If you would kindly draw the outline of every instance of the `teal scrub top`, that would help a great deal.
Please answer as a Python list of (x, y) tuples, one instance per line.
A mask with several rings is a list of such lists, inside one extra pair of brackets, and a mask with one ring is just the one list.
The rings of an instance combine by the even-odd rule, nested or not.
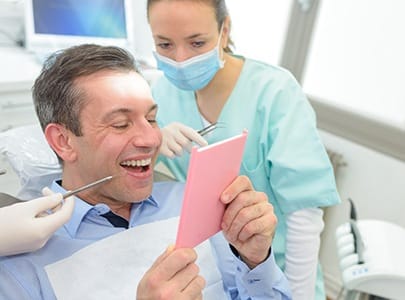
[[(224, 123), (225, 127), (217, 129), (205, 137), (210, 144), (241, 133), (245, 128), (249, 131), (240, 173), (249, 176), (256, 190), (266, 192), (278, 218), (277, 230), (272, 248), (280, 267), (284, 268), (285, 239), (286, 231), (286, 214), (306, 208), (331, 206), (339, 203), (340, 199), (337, 191), (332, 167), (323, 144), (317, 131), (315, 114), (300, 86), (292, 75), (287, 70), (261, 62), (244, 58), (244, 64), (237, 82), (217, 121)], [(203, 127), (194, 92), (179, 90), (163, 76), (152, 87), (153, 96), (158, 106), (158, 124), (162, 127), (172, 122), (180, 122), (197, 130)], [(180, 181), (185, 181), (190, 155), (186, 151), (183, 156), (172, 159), (163, 156), (159, 158)], [(219, 171), (213, 166), (213, 172)]]

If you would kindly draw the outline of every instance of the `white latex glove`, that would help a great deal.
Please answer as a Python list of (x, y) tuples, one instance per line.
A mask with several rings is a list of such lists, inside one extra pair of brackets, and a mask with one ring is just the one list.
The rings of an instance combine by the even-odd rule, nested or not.
[(61, 206), (62, 196), (60, 193), (55, 194), (46, 187), (42, 193), (46, 196), (0, 208), (0, 256), (5, 255), (10, 255), (33, 251), (43, 247), (48, 240), (55, 231), (70, 219), (73, 212), (74, 204), (74, 198), (70, 197), (64, 200), (64, 204)]
[(162, 143), (160, 149), (160, 153), (170, 158), (174, 158), (176, 156), (180, 156), (183, 154), (183, 150), (186, 149), (189, 153), (194, 142), (201, 146), (205, 146), (208, 145), (207, 141), (194, 129), (178, 122), (174, 122), (169, 124), (161, 129), (162, 135)]
[(317, 274), (319, 247), (320, 249), (320, 235), (324, 227), (323, 216), (323, 211), (319, 208), (308, 208), (293, 212), (287, 216), (286, 253), (285, 274), (290, 284), (294, 300), (310, 300), (315, 299), (315, 289)]

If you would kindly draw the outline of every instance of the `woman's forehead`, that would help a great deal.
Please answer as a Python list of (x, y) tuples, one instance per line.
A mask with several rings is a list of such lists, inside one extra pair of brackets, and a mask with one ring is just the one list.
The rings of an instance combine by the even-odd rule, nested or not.
[(216, 22), (216, 14), (214, 8), (210, 5), (201, 1), (165, 1), (154, 4), (149, 12), (149, 19), (152, 29), (157, 26), (172, 26), (177, 24), (181, 24), (185, 27), (195, 26), (200, 24), (205, 26), (214, 22)]

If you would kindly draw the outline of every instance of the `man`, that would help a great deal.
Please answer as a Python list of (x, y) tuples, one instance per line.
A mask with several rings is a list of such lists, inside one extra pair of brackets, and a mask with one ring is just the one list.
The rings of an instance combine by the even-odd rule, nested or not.
[[(178, 216), (181, 205), (183, 186), (178, 183), (162, 183), (153, 185), (153, 167), (159, 152), (161, 134), (156, 122), (157, 107), (152, 98), (148, 84), (136, 70), (133, 59), (126, 51), (118, 48), (93, 45), (82, 45), (67, 49), (50, 57), (45, 63), (44, 67), (33, 88), (33, 95), (36, 111), (48, 142), (63, 163), (62, 181), (56, 181), (51, 189), (57, 192), (70, 190), (108, 175), (114, 175), (113, 179), (101, 186), (81, 192), (76, 199), (75, 209), (71, 220), (51, 238), (45, 247), (34, 253), (0, 259), (0, 299), (55, 299), (53, 288), (44, 267), (69, 256), (88, 245), (126, 229), (145, 224)], [(272, 239), (277, 221), (272, 208), (264, 194), (253, 190), (251, 183), (246, 177), (239, 177), (221, 194), (221, 201), (227, 205), (222, 224), (223, 234), (213, 245), (223, 283), (224, 291), (233, 299), (288, 299), (290, 294), (285, 277), (275, 264), (271, 248)], [(169, 247), (151, 266), (134, 288), (134, 298), (141, 299), (201, 299), (206, 280), (200, 274), (196, 263), (197, 255), (194, 249), (173, 249)]]

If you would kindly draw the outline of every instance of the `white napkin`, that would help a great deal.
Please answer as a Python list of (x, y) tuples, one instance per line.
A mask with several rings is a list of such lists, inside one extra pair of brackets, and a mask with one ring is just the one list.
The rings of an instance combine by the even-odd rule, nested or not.
[[(58, 300), (84, 299), (121, 299), (135, 299), (137, 286), (144, 273), (148, 270), (158, 256), (162, 254), (170, 244), (174, 244), (179, 218), (175, 217), (165, 220), (142, 225), (135, 227), (94, 243), (80, 250), (69, 257), (45, 267), (48, 276)], [(200, 273), (207, 282), (204, 291), (204, 299), (228, 299), (223, 289), (221, 276), (214, 259), (209, 241), (205, 241), (195, 248), (198, 254), (197, 264), (200, 268)]]

